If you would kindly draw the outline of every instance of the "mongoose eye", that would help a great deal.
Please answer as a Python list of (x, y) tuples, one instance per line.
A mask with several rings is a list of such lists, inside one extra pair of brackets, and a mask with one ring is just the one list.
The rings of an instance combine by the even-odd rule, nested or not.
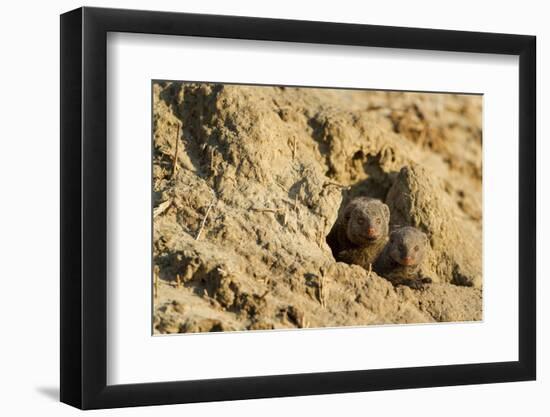
[(381, 223), (381, 219), (379, 218), (376, 219), (376, 224), (380, 224)]
[(364, 219), (360, 218), (359, 219), (358, 217), (357, 222), (359, 225), (363, 225), (364, 223)]
[(419, 250), (419, 246), (418, 245), (414, 247), (414, 250), (417, 251)]

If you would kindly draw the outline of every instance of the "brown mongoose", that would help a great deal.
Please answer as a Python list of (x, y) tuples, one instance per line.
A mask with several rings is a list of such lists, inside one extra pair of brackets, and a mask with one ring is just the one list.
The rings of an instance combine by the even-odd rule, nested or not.
[(374, 265), (374, 271), (378, 274), (392, 282), (394, 286), (405, 285), (415, 289), (422, 289), (424, 285), (432, 282), (431, 278), (424, 277), (421, 272), (421, 265), (429, 246), (427, 234), (413, 227), (408, 226), (401, 227), (391, 232), (389, 240)]
[(386, 244), (388, 237), (390, 213), (388, 206), (379, 200), (367, 197), (357, 197), (349, 202), (344, 209), (336, 225), (336, 248), (335, 252), (337, 260), (349, 263), (356, 264), (368, 269), (376, 260)]

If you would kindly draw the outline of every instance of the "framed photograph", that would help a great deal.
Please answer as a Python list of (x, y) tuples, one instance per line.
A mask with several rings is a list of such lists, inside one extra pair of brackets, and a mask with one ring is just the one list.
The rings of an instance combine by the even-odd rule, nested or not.
[(531, 36), (240, 17), (93, 8), (81, 8), (61, 15), (61, 402), (86, 409), (534, 380), (536, 375), (535, 37)]

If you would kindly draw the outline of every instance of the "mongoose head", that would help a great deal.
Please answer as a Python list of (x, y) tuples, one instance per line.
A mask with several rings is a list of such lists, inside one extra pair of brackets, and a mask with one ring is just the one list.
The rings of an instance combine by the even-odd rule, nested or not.
[(426, 234), (416, 228), (407, 226), (395, 230), (390, 234), (389, 249), (389, 254), (394, 261), (404, 266), (412, 266), (419, 265), (424, 258), (428, 247), (428, 238)]
[(345, 214), (346, 228), (346, 234), (349, 240), (355, 244), (359, 245), (363, 245), (374, 242), (388, 235), (390, 212), (388, 206), (379, 200), (362, 197), (354, 200), (348, 205), (348, 209)]

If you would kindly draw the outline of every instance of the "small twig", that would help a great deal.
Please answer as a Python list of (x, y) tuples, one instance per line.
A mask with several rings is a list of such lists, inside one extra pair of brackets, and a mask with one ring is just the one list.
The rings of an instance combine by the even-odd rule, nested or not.
[(173, 158), (171, 179), (175, 176), (178, 167), (177, 162), (178, 149), (180, 132), (180, 125), (178, 124), (176, 129), (175, 146), (175, 150)]
[(325, 279), (324, 272), (321, 272), (321, 276), (319, 280), (319, 299), (320, 303), (323, 308), (326, 308), (327, 304), (328, 295), (328, 291), (325, 285)]
[(285, 205), (284, 211), (283, 224), (286, 228), (287, 225), (288, 215), (288, 209)]
[(158, 274), (158, 270), (159, 272), (158, 266), (155, 266), (153, 274), (154, 288), (154, 298), (156, 299), (158, 296), (159, 279)]
[(293, 136), (293, 145), (292, 158), (294, 161), (296, 154), (296, 136)]
[(214, 155), (215, 149), (213, 148), (211, 148), (210, 155), (210, 171), (212, 172), (214, 169)]
[(176, 288), (181, 288), (181, 279), (179, 274), (177, 274), (176, 277)]
[(261, 281), (264, 285), (268, 286), (270, 282), (270, 278), (267, 276), (263, 276), (259, 277), (256, 277), (256, 278), (260, 283)]
[(345, 189), (350, 187), (348, 186), (346, 186), (337, 182), (329, 180), (328, 180), (324, 182), (323, 187), (334, 186)]
[(252, 207), (251, 210), (255, 211), (264, 212), (274, 213), (275, 214), (280, 212), (284, 210), (285, 209), (276, 208), (278, 209), (266, 208), (256, 208)]
[(281, 182), (277, 180), (275, 180), (276, 184), (278, 184), (283, 190), (287, 190), (287, 187)]
[(215, 200), (214, 196), (210, 204), (207, 209), (206, 213), (203, 219), (200, 227), (195, 239), (196, 240), (198, 241), (201, 235), (202, 231), (204, 227), (210, 211), (214, 203), (214, 198)]
[(370, 278), (372, 273), (372, 263), (369, 263), (369, 267), (367, 273), (367, 278)]
[(229, 272), (223, 269), (223, 268), (219, 266), (215, 269), (224, 277), (229, 275)]

